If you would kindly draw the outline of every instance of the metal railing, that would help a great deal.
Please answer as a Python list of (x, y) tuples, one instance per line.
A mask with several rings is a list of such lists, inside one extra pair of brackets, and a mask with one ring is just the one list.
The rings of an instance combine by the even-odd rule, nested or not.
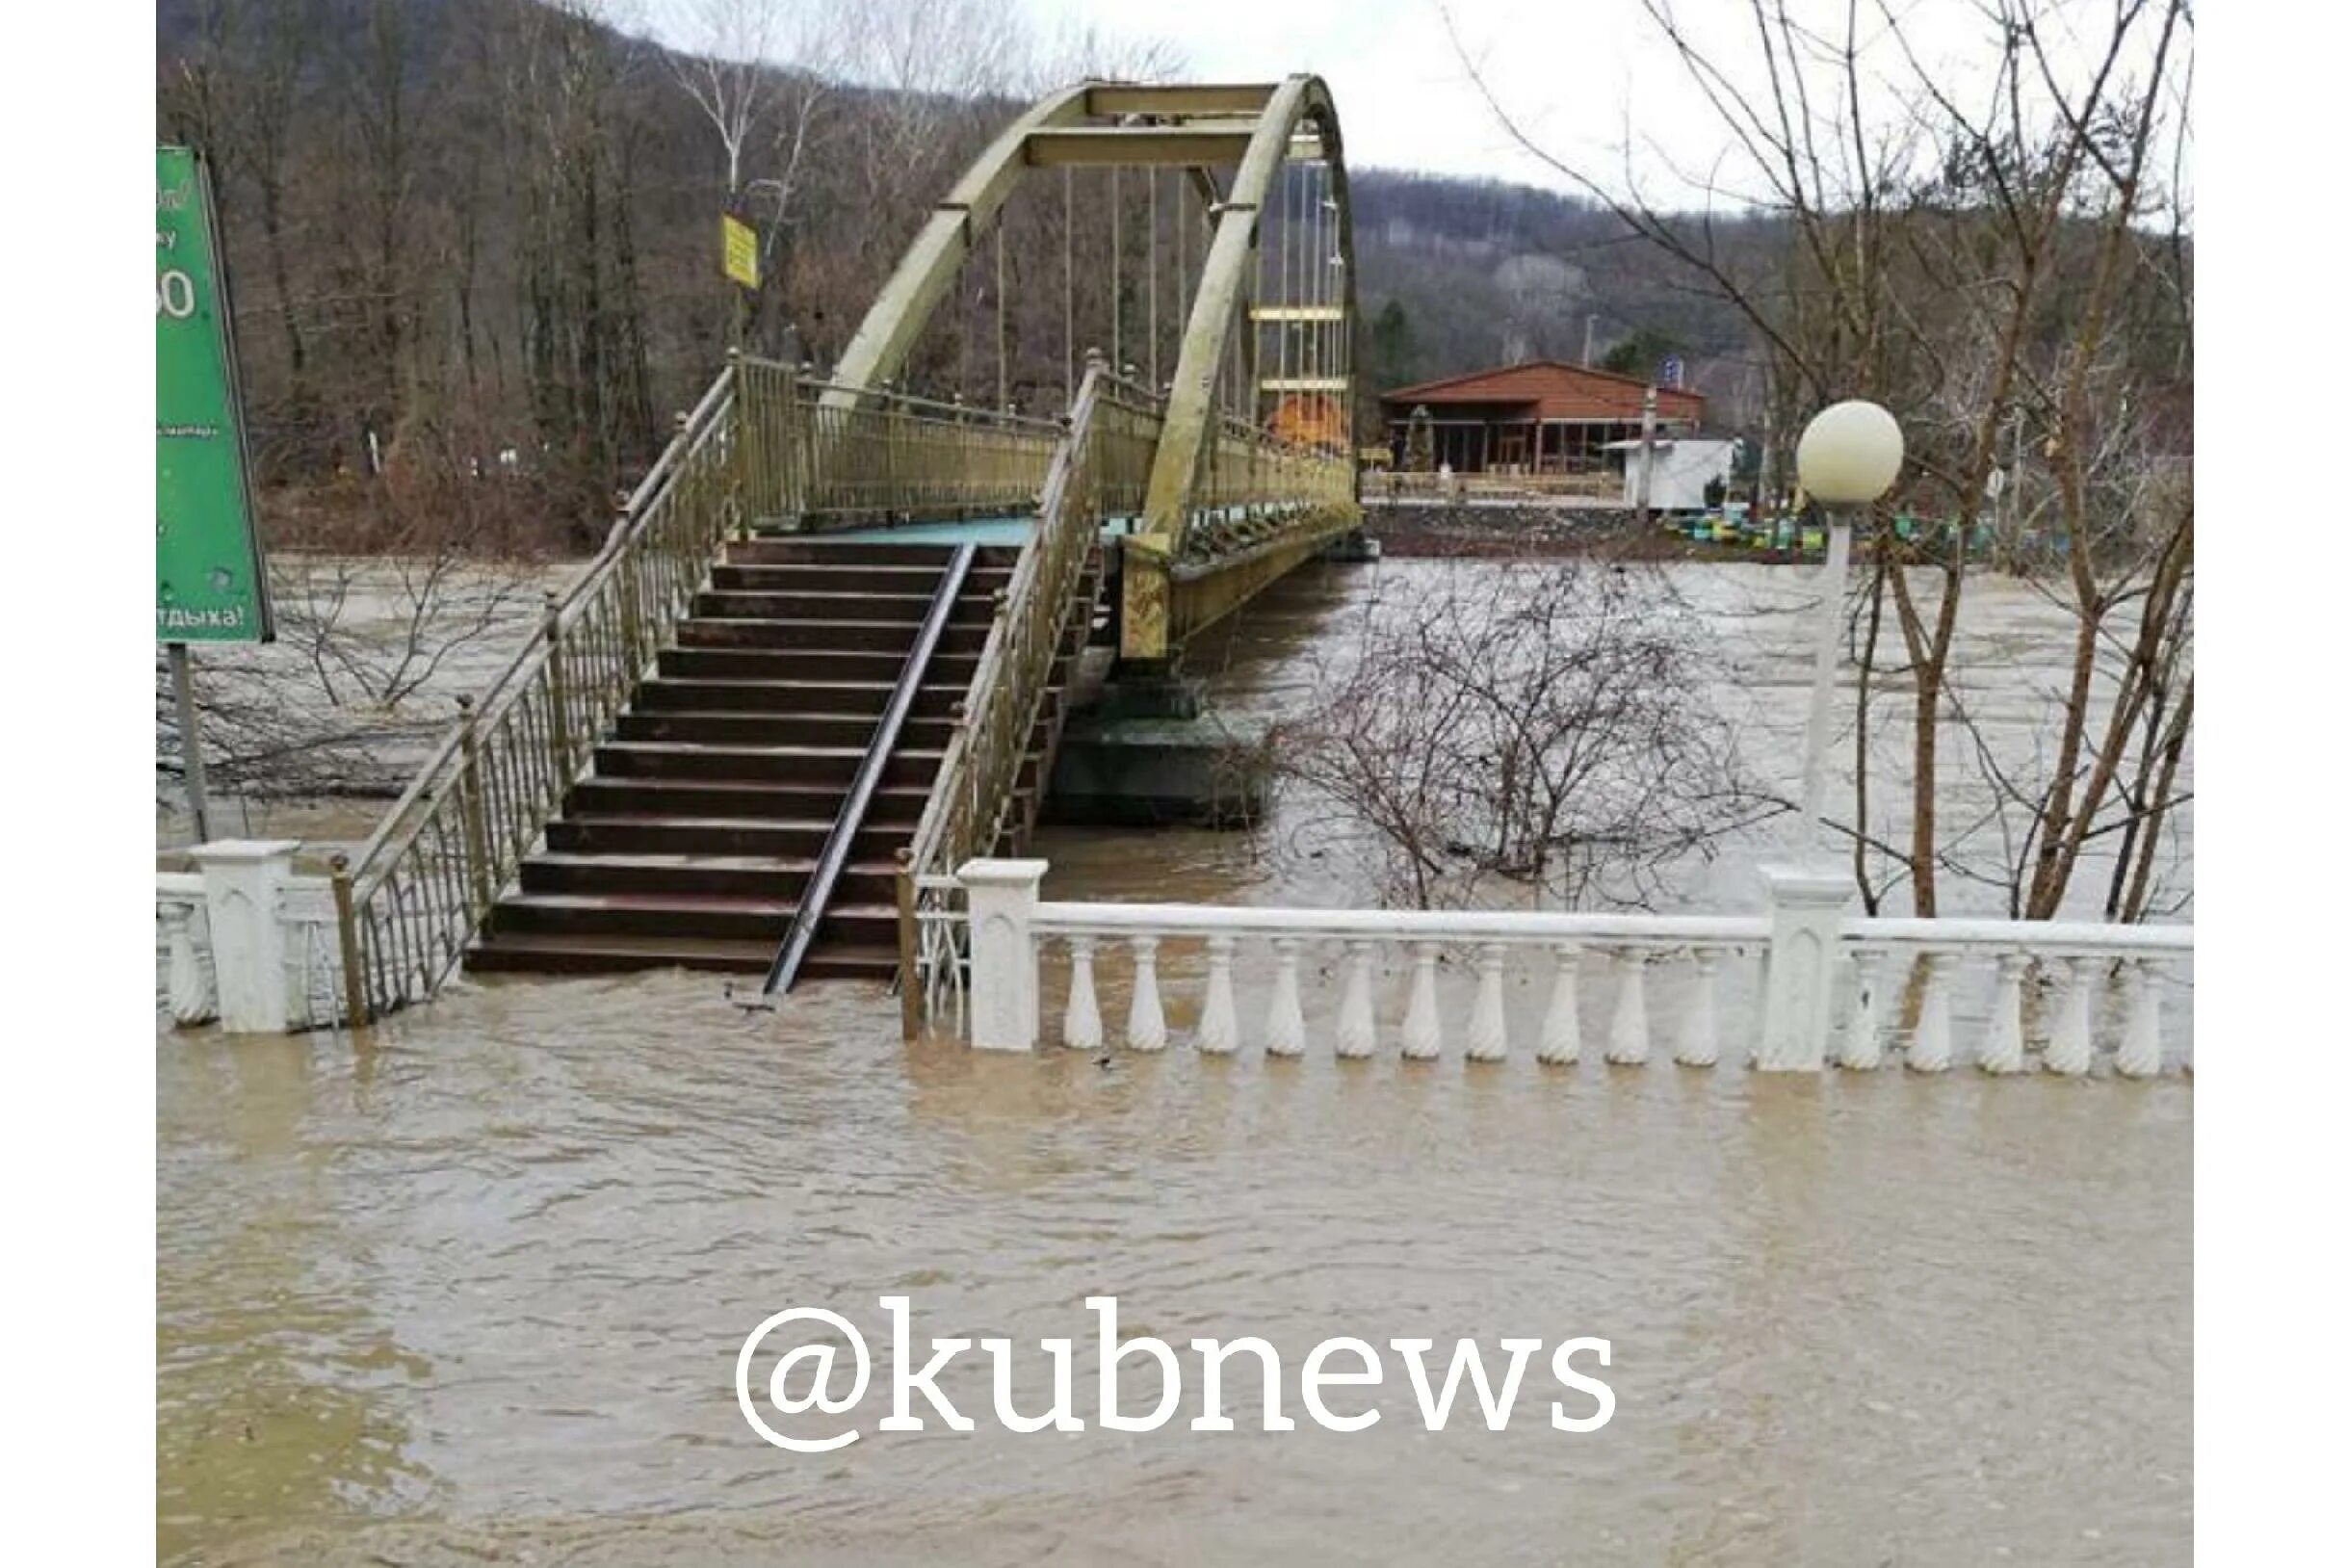
[(1044, 481), (1037, 526), (1005, 588), (930, 795), (899, 875), (900, 943), (905, 1029), (909, 1035), (960, 980), (961, 954), (952, 922), (936, 917), (959, 896), (952, 868), (992, 849), (1004, 830), (1053, 669), (1077, 609), (1078, 588), (1106, 517), (1135, 515), (1141, 509), (1163, 410), (1155, 397), (1111, 376), (1103, 360), (1093, 358), (1081, 384), (1066, 434)]
[(1233, 536), (1297, 513), (1351, 505), (1354, 498), (1355, 467), (1350, 452), (1343, 448), (1290, 440), (1226, 412), (1218, 416), (1187, 509), (1185, 554), (1211, 553), (1233, 542)]
[(785, 366), (751, 366), (752, 378), (778, 376), (795, 380), (795, 417), (788, 431), (758, 431), (759, 460), (773, 468), (784, 509), (810, 525), (932, 517), (1030, 515), (1064, 431), (1052, 420), (793, 378)]
[[(789, 421), (789, 404), (768, 408), (735, 363), (722, 371), (626, 505), (603, 546), (564, 594), (549, 595), (540, 628), (478, 700), (461, 700), (459, 721), (349, 865), (337, 867), (334, 882), (347, 1013), (357, 1024), (430, 996), (452, 971), (653, 657), (690, 607), (722, 543), (771, 500), (738, 457), (744, 425)], [(754, 417), (742, 418), (745, 393)]]

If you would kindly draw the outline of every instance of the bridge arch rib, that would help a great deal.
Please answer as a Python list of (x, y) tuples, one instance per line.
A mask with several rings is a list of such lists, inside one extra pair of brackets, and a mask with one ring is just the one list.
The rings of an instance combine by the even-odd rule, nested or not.
[[(1336, 105), (1322, 78), (1301, 73), (1273, 84), (1155, 84), (1087, 81), (1043, 97), (996, 137), (929, 215), (843, 353), (821, 404), (851, 413), (900, 376), (925, 328), (1029, 170), (1091, 166), (1183, 170), (1200, 193), (1211, 230), (1186, 319), (1136, 529), (1124, 544), (1122, 651), (1127, 659), (1163, 660), (1175, 645), (1358, 520), (1352, 477), (1352, 344), (1357, 317), (1349, 193)], [(1304, 216), (1303, 234), (1320, 251), (1298, 262), (1315, 270), (1317, 303), (1253, 315), (1268, 210), (1284, 169), (1298, 162), (1325, 167), (1326, 222), (1317, 209)], [(1325, 375), (1283, 383), (1257, 377), (1257, 347), (1263, 329), (1284, 336), (1304, 323), (1326, 329)], [(1312, 425), (1318, 446), (1307, 463), (1268, 452), (1276, 443), (1258, 417), (1269, 393), (1278, 411), (1298, 388), (1319, 400), (1325, 416)], [(1264, 487), (1214, 482), (1216, 464), (1227, 460), (1276, 473), (1277, 505), (1265, 504)], [(1291, 215), (1282, 211), (1278, 227), (1285, 274)], [(1217, 188), (1214, 170), (1234, 169), (1227, 193)], [(1242, 398), (1221, 391), (1232, 378), (1245, 387)]]

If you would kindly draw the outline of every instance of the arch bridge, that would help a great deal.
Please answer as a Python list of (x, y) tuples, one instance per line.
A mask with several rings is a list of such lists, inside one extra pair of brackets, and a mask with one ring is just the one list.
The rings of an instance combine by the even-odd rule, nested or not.
[(736, 353), (624, 509), (603, 550), (384, 819), (338, 887), (347, 1006), (357, 1021), (429, 995), (456, 968), (605, 970), (676, 964), (767, 972), (769, 990), (822, 973), (900, 977), (909, 1023), (960, 981), (966, 949), (956, 868), (1023, 840), (1041, 801), (1081, 647), (1111, 634), (1120, 666), (1162, 673), (1191, 637), (1360, 524), (1353, 431), (1355, 307), (1349, 202), (1336, 106), (1317, 76), (1260, 85), (1084, 83), (1043, 98), (998, 135), (927, 216), (830, 373)]

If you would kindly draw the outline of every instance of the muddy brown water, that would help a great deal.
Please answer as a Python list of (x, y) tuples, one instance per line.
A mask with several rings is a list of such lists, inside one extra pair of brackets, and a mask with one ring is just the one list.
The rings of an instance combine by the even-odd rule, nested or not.
[[(2178, 1075), (2147, 1084), (1845, 1074), (1812, 1083), (1655, 1065), (1414, 1064), (1238, 1057), (981, 1058), (948, 1041), (899, 1042), (894, 1000), (863, 986), (816, 987), (774, 1015), (742, 1009), (706, 977), (469, 984), (378, 1031), (372, 1043), (158, 1034), (158, 1553), (174, 1563), (1130, 1562), (2181, 1563), (2190, 1537), (2191, 1084)], [(1264, 1432), (1240, 1392), (1234, 1434), (1189, 1432), (1194, 1393), (1166, 1430), (1017, 1436), (991, 1420), (982, 1371), (946, 1383), (979, 1431), (873, 1432), (827, 1455), (790, 1455), (754, 1440), (733, 1401), (733, 1358), (755, 1323), (787, 1305), (828, 1305), (863, 1326), (887, 1375), (882, 1294), (910, 1294), (920, 1333), (1089, 1338), (1088, 1294), (1117, 1294), (1127, 1334), (1267, 1338), (1283, 1354), (1289, 1414), (1304, 1351), (1327, 1335), (1394, 1338), (1609, 1337), (1617, 1414), (1595, 1434), (1550, 1430), (1539, 1369), (1505, 1432), (1465, 1415), (1428, 1434), (1391, 1357), (1370, 1430)], [(1241, 834), (1053, 832), (1040, 844), (1062, 896), (1334, 900), (1352, 874)], [(1230, 705), (1265, 710), (1291, 699), (1298, 650), (1366, 589), (1333, 574), (1285, 588), (1234, 638), (1216, 686)], [(2060, 630), (2017, 595), (2004, 635), (2021, 670)], [(1783, 664), (1798, 636), (1741, 621), (1743, 673)], [(1689, 901), (1725, 901), (1764, 842), (1706, 868)], [(1078, 1413), (1093, 1414), (1091, 1359), (1078, 1355)], [(1181, 1028), (1189, 972), (1174, 962), (1169, 1004)]]

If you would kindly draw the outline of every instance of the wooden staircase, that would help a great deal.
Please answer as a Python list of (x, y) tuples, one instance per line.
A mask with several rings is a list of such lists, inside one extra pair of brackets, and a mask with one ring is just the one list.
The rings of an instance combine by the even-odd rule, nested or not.
[[(774, 956), (940, 584), (952, 547), (771, 538), (733, 544), (582, 776), (466, 954), (472, 971), (613, 972), (670, 966), (764, 975)], [(800, 973), (807, 978), (891, 979), (898, 965), (897, 852), (911, 841), (992, 624), (996, 593), (1008, 582), (1020, 552), (1006, 547), (978, 550)], [(1087, 571), (1019, 780), (1018, 832), (1030, 825), (1058, 731), (1076, 654), (1092, 630), (1099, 576), (1096, 562)]]

